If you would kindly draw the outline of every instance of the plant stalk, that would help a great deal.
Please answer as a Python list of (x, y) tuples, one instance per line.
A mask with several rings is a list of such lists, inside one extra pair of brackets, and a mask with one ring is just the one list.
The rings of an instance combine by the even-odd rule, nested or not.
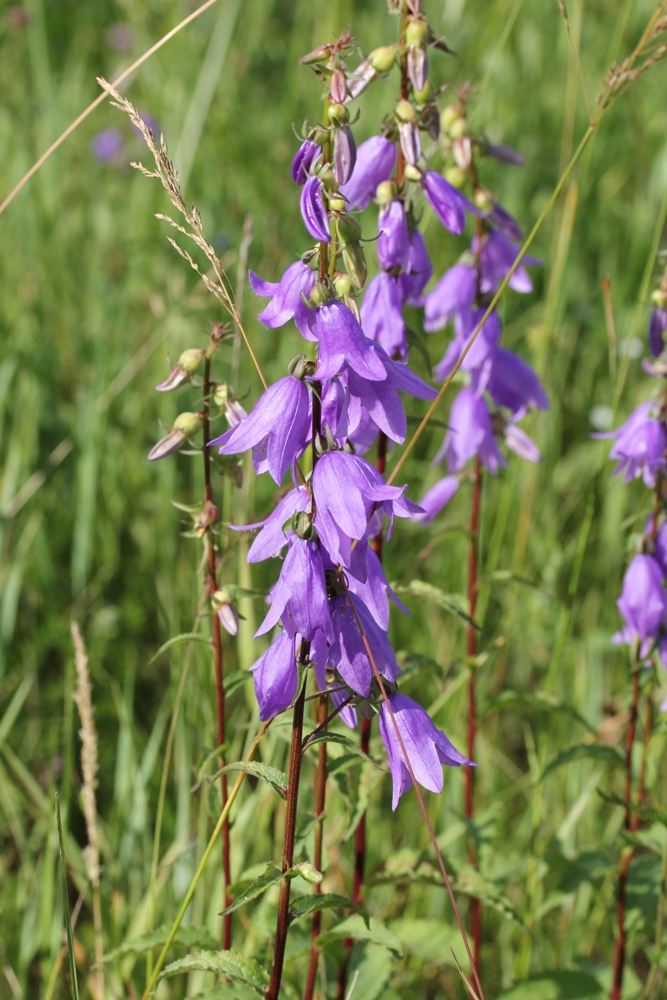
[[(315, 775), (314, 812), (318, 820), (314, 834), (314, 844), (313, 865), (318, 872), (322, 870), (323, 825), (325, 804), (327, 771), (327, 746), (325, 741), (318, 745), (318, 763)], [(312, 940), (306, 986), (304, 994), (304, 1000), (312, 1000), (315, 984), (319, 954), (319, 950), (314, 943), (319, 936), (321, 927), (321, 911), (317, 911), (313, 914), (311, 936)], [(322, 693), (317, 704), (317, 712), (318, 730), (322, 731), (326, 729), (328, 718), (328, 697), (326, 693)], [(314, 884), (312, 893), (317, 894), (321, 893), (321, 884)]]
[[(475, 458), (475, 476), (471, 507), (469, 563), (468, 572), (468, 593), (469, 617), (474, 620), (478, 591), (479, 526), (482, 484), (482, 468), (479, 456)], [(467, 654), (469, 661), (467, 743), (467, 755), (469, 760), (474, 761), (475, 755), (476, 723), (476, 678), (473, 660), (476, 654), (476, 630), (472, 624), (467, 627)], [(480, 960), (482, 927), (481, 916), (481, 901), (476, 897), (471, 897), (471, 930), (473, 941), (473, 951), (475, 966), (479, 972)], [(471, 822), (474, 814), (474, 790), (475, 768), (469, 767), (464, 769), (465, 792), (465, 815)], [(477, 867), (477, 856), (473, 838), (469, 834), (467, 847), (469, 860), (472, 867)]]

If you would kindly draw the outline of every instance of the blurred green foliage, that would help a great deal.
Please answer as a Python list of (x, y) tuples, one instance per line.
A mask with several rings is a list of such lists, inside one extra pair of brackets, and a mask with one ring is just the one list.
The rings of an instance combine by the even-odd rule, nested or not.
[[(93, 996), (93, 924), (81, 850), (87, 841), (79, 797), (78, 744), (69, 621), (77, 618), (89, 649), (100, 750), (98, 801), (103, 855), (102, 896), (106, 952), (149, 930), (151, 852), (166, 733), (184, 663), (189, 664), (169, 775), (153, 926), (171, 923), (211, 827), (205, 792), (192, 771), (215, 739), (211, 664), (205, 648), (180, 646), (148, 663), (165, 639), (192, 630), (201, 594), (198, 543), (179, 537), (179, 514), (169, 501), (194, 502), (202, 492), (199, 461), (181, 456), (151, 466), (144, 457), (177, 412), (193, 402), (153, 392), (183, 348), (202, 345), (210, 320), (224, 318), (197, 278), (169, 246), (154, 213), (170, 210), (163, 191), (127, 166), (146, 152), (122, 116), (105, 104), (73, 134), (0, 218), (0, 961), (0, 997), (67, 997), (53, 799), (60, 790), (72, 884), (85, 895), (76, 930), (82, 996)], [(615, 407), (614, 385), (626, 351), (631, 358), (618, 412), (623, 417), (647, 392), (639, 361), (649, 311), (637, 301), (667, 186), (667, 68), (663, 62), (628, 90), (603, 122), (535, 245), (544, 262), (531, 297), (504, 297), (505, 340), (543, 373), (552, 406), (530, 424), (545, 458), (537, 469), (515, 459), (483, 491), (479, 753), (477, 839), (485, 885), (483, 979), (488, 998), (533, 974), (543, 996), (602, 996), (609, 979), (615, 875), (622, 810), (597, 796), (598, 786), (620, 795), (621, 778), (606, 759), (580, 756), (538, 781), (547, 764), (568, 747), (595, 739), (614, 748), (622, 738), (628, 692), (627, 656), (610, 645), (628, 534), (644, 500), (642, 487), (610, 479), (601, 444), (590, 440), (594, 407)], [(144, 65), (125, 92), (162, 129), (183, 179), (185, 197), (199, 206), (207, 230), (234, 281), (245, 224), (252, 221), (249, 266), (273, 281), (305, 246), (289, 165), (302, 122), (319, 114), (319, 84), (297, 58), (350, 23), (364, 51), (395, 39), (396, 23), (379, 0), (222, 0)], [(434, 82), (480, 84), (474, 124), (525, 155), (522, 170), (485, 162), (483, 180), (528, 230), (539, 213), (588, 122), (579, 71), (556, 3), (533, 0), (426, 0), (426, 13), (458, 55), (432, 57)], [(96, 74), (110, 79), (194, 7), (174, 0), (103, 0), (86, 6), (34, 0), (0, 12), (0, 190), (3, 195), (97, 92)], [(464, 957), (412, 794), (391, 815), (389, 778), (354, 768), (331, 777), (326, 826), (327, 892), (350, 893), (350, 817), (360, 796), (370, 797), (369, 910), (392, 929), (405, 954), (391, 966), (382, 943), (357, 944), (353, 954), (363, 1000), (463, 996), (448, 946)], [(393, 617), (393, 638), (414, 670), (404, 682), (460, 747), (465, 743), (465, 645), (462, 625), (433, 605), (414, 600), (411, 618)], [(465, 488), (430, 531), (401, 523), (385, 553), (390, 580), (422, 579), (450, 593), (465, 593), (469, 490)], [(572, 35), (591, 102), (610, 63), (630, 52), (654, 6), (649, 0), (568, 0)], [(232, 829), (234, 878), (280, 856), (282, 810), (270, 787), (244, 787)], [(648, 967), (642, 947), (654, 937), (663, 830), (632, 869), (631, 956), (625, 997), (635, 996)], [(449, 772), (442, 797), (428, 801), (439, 843), (465, 888), (461, 774)], [(246, 327), (267, 375), (278, 378), (300, 346), (295, 330), (266, 331), (256, 320), (259, 299), (244, 291)], [(236, 947), (267, 961), (277, 899), (270, 892), (235, 924)], [(241, 491), (216, 483), (225, 519), (254, 520), (270, 506), (273, 484), (248, 478)], [(218, 937), (221, 902), (219, 860), (215, 855), (186, 920)], [(230, 695), (231, 754), (238, 758), (257, 727), (250, 684)], [(263, 649), (250, 640), (262, 602), (246, 599), (241, 637), (226, 641), (226, 671), (245, 669)], [(266, 589), (276, 566), (243, 569), (244, 541), (225, 541), (223, 580)], [(433, 426), (403, 470), (415, 498), (437, 478), (429, 463), (444, 431)], [(108, 964), (109, 996), (140, 996), (146, 962), (132, 954)], [(218, 371), (254, 402), (260, 387), (248, 357), (225, 347)], [(397, 95), (380, 83), (364, 96), (357, 136), (368, 138)], [(427, 223), (426, 236), (439, 274), (461, 253), (462, 243)], [(646, 784), (655, 802), (664, 797), (662, 722), (650, 743)], [(310, 939), (305, 919), (290, 935), (288, 980), (301, 981)], [(215, 981), (202, 972), (165, 981), (158, 996), (192, 996)], [(283, 768), (288, 729), (279, 719), (261, 746), (261, 760)], [(108, 165), (93, 157), (92, 145), (102, 129), (118, 129), (123, 151)], [(619, 348), (610, 345), (600, 290), (603, 274), (610, 279)], [(325, 952), (330, 996), (342, 947), (334, 938)], [(447, 335), (437, 333), (426, 343), (433, 361), (441, 355)], [(310, 763), (305, 772), (303, 811), (309, 808)]]

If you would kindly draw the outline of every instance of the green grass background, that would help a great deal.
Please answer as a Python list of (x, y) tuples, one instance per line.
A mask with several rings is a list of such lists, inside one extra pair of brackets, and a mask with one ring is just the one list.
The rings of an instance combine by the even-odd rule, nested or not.
[[(170, 209), (165, 193), (126, 165), (146, 153), (120, 113), (104, 104), (58, 151), (0, 218), (0, 962), (0, 997), (67, 997), (66, 961), (55, 976), (63, 939), (53, 795), (61, 791), (73, 890), (86, 893), (76, 931), (82, 995), (92, 996), (93, 917), (80, 853), (84, 844), (69, 620), (78, 619), (89, 651), (100, 752), (98, 801), (103, 847), (102, 891), (105, 951), (148, 930), (151, 851), (166, 735), (186, 657), (189, 664), (170, 765), (154, 923), (171, 922), (212, 825), (192, 768), (215, 739), (211, 665), (205, 649), (180, 646), (149, 664), (162, 642), (192, 628), (200, 593), (198, 543), (179, 537), (179, 515), (169, 501), (192, 502), (202, 494), (199, 461), (184, 456), (149, 465), (144, 456), (178, 411), (193, 405), (196, 394), (153, 392), (183, 348), (204, 344), (209, 320), (222, 318), (214, 300), (168, 244), (154, 213)], [(667, 71), (661, 63), (626, 93), (606, 117), (534, 245), (544, 261), (529, 297), (508, 293), (503, 300), (504, 342), (540, 369), (551, 399), (550, 411), (528, 421), (545, 459), (535, 468), (514, 458), (483, 492), (480, 699), (477, 839), (486, 886), (511, 902), (520, 923), (486, 904), (482, 978), (489, 998), (546, 969), (568, 973), (507, 996), (603, 997), (611, 960), (615, 877), (623, 811), (598, 797), (597, 788), (621, 794), (621, 775), (604, 760), (578, 760), (538, 780), (556, 754), (598, 732), (608, 746), (620, 745), (628, 696), (628, 657), (610, 644), (632, 518), (648, 508), (643, 486), (610, 479), (604, 444), (590, 440), (592, 408), (611, 405), (625, 351), (644, 345), (649, 308), (638, 299), (667, 188)], [(289, 165), (297, 143), (291, 127), (319, 114), (320, 85), (297, 58), (350, 23), (364, 50), (393, 41), (397, 27), (380, 0), (222, 0), (144, 65), (125, 92), (139, 108), (157, 118), (182, 176), (186, 200), (195, 202), (234, 282), (245, 220), (253, 220), (249, 267), (274, 281), (305, 246)], [(519, 148), (527, 161), (522, 170), (485, 162), (483, 178), (527, 229), (537, 218), (588, 121), (579, 73), (556, 3), (539, 0), (426, 0), (425, 11), (458, 56), (431, 56), (433, 80), (481, 84), (473, 122), (493, 139)], [(29, 0), (25, 25), (8, 6), (0, 14), (0, 192), (3, 196), (97, 92), (96, 74), (111, 78), (193, 8), (172, 0), (81, 3)], [(391, 962), (381, 944), (356, 945), (360, 1000), (463, 996), (448, 945), (464, 958), (445, 893), (428, 882), (434, 860), (411, 793), (391, 815), (389, 777), (370, 781), (370, 872), (421, 872), (421, 881), (389, 883), (369, 889), (368, 906), (401, 939), (405, 957)], [(412, 618), (393, 617), (394, 644), (423, 664), (404, 683), (461, 748), (465, 739), (465, 645), (462, 625), (432, 604), (411, 600)], [(429, 530), (400, 523), (386, 552), (390, 580), (422, 579), (450, 593), (465, 593), (469, 486)], [(610, 61), (630, 52), (654, 6), (648, 0), (569, 0), (571, 27), (591, 101)], [(233, 826), (233, 876), (281, 855), (282, 809), (269, 787), (245, 785)], [(325, 841), (328, 891), (349, 892), (351, 872), (350, 814), (364, 785), (357, 767), (330, 785)], [(645, 850), (634, 867), (628, 997), (637, 996), (649, 964), (643, 947), (654, 939), (661, 859)], [(442, 797), (427, 800), (439, 843), (455, 869), (465, 861), (461, 773), (449, 772)], [(294, 329), (266, 330), (255, 319), (261, 303), (246, 289), (242, 305), (247, 329), (267, 375), (279, 378), (301, 345)], [(276, 899), (270, 892), (235, 923), (235, 946), (268, 961)], [(248, 478), (241, 492), (222, 479), (215, 485), (225, 516), (253, 520), (271, 504), (272, 483)], [(221, 882), (216, 851), (186, 920), (218, 936)], [(257, 726), (251, 684), (229, 696), (232, 754), (240, 756)], [(241, 637), (226, 640), (226, 670), (244, 670), (264, 647), (250, 640), (262, 602), (245, 601)], [(444, 430), (432, 427), (403, 470), (415, 498), (441, 474), (429, 466)], [(108, 964), (108, 996), (139, 996), (145, 983), (145, 958), (134, 955)], [(266, 588), (275, 576), (275, 564), (244, 569), (242, 542), (225, 542), (224, 581)], [(356, 136), (369, 137), (395, 98), (395, 81), (369, 89)], [(122, 163), (103, 167), (90, 153), (94, 135), (113, 125), (127, 143)], [(655, 803), (664, 798), (664, 727), (660, 723), (649, 747), (648, 784)], [(425, 232), (439, 274), (464, 246), (430, 221)], [(287, 982), (302, 982), (310, 929), (304, 920), (291, 934)], [(620, 417), (648, 395), (647, 378), (634, 358), (618, 404)], [(284, 767), (288, 729), (278, 721), (262, 744), (261, 760)], [(193, 996), (216, 981), (199, 973), (160, 986), (160, 997)], [(599, 283), (609, 278), (620, 349), (610, 348)], [(244, 352), (235, 385), (253, 403), (260, 384)], [(110, 27), (130, 26), (130, 50), (119, 55), (109, 44)], [(341, 947), (326, 950), (330, 997)], [(448, 334), (427, 339), (432, 361), (441, 357)], [(219, 377), (232, 376), (232, 348), (223, 349)], [(309, 808), (310, 762), (304, 774), (303, 812)], [(665, 833), (654, 830), (659, 854)]]

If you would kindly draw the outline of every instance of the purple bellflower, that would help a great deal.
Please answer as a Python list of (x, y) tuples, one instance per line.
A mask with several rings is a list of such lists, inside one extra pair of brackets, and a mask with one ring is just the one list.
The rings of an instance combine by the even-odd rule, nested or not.
[(433, 273), (433, 267), (423, 238), (419, 230), (415, 228), (410, 238), (410, 248), (408, 264), (406, 273), (402, 273), (399, 277), (405, 302), (409, 305), (422, 305), (421, 296)]
[(441, 175), (433, 171), (426, 171), (423, 180), (425, 196), (442, 225), (455, 235), (461, 235), (465, 227), (466, 218), (465, 214), (466, 210), (478, 215), (483, 214)]
[(624, 478), (627, 483), (641, 474), (648, 488), (654, 488), (657, 472), (665, 467), (664, 453), (667, 446), (667, 437), (662, 422), (650, 416), (655, 404), (650, 400), (639, 405), (623, 425), (614, 431), (594, 433), (592, 437), (600, 439), (615, 438), (616, 442), (610, 452), (610, 458), (619, 460), (614, 475), (625, 472)]
[[(502, 330), (500, 320), (496, 313), (492, 312), (479, 331), (468, 352), (463, 359), (461, 369), (465, 371), (475, 371), (475, 387), (478, 393), (485, 389), (491, 375), (495, 352)], [(442, 360), (434, 369), (435, 376), (440, 380), (446, 379), (452, 371), (476, 328), (485, 314), (485, 310), (482, 308), (457, 319), (457, 335), (450, 343)]]
[(435, 287), (425, 298), (424, 329), (428, 332), (434, 332), (444, 328), (455, 315), (471, 311), (477, 292), (477, 277), (475, 268), (466, 264), (460, 263), (447, 270)]
[[(475, 765), (458, 752), (442, 731), (437, 729), (427, 713), (417, 702), (406, 696), (397, 693), (388, 699), (416, 780), (429, 791), (440, 793), (443, 787), (442, 765), (450, 766)], [(383, 701), (380, 710), (379, 722), (380, 732), (388, 754), (393, 783), (392, 810), (396, 809), (400, 796), (410, 788), (412, 783), (403, 752), (387, 704)]]
[(511, 351), (497, 346), (494, 354), (490, 377), (487, 388), (496, 405), (505, 407), (511, 411), (514, 419), (521, 419), (530, 406), (544, 410), (548, 409), (548, 399), (536, 372), (525, 362)]
[(617, 602), (618, 608), (626, 622), (627, 628), (623, 630), (621, 641), (626, 642), (638, 637), (642, 642), (651, 639), (656, 639), (667, 610), (667, 594), (663, 585), (663, 573), (657, 560), (648, 555), (638, 554), (633, 559), (625, 573), (621, 596)]
[(360, 312), (361, 324), (367, 337), (381, 345), (390, 357), (399, 356), (405, 361), (408, 350), (403, 312), (401, 277), (397, 278), (382, 270), (369, 284), (366, 290)]
[(122, 133), (116, 128), (110, 127), (98, 133), (93, 139), (91, 143), (91, 147), (93, 155), (99, 162), (106, 164), (111, 164), (119, 161), (124, 149), (124, 141)]
[[(241, 453), (251, 448), (258, 449), (259, 455), (266, 454), (266, 465), (274, 481), (280, 485), (287, 470), (303, 451), (306, 445), (310, 423), (310, 395), (305, 384), (291, 375), (279, 380), (262, 394), (249, 416), (208, 444), (219, 445), (219, 453), (226, 455)], [(264, 462), (259, 462), (263, 470)]]
[(301, 195), (301, 213), (304, 224), (311, 237), (319, 242), (329, 243), (331, 237), (331, 233), (328, 214), (324, 204), (322, 192), (322, 183), (318, 177), (314, 176), (305, 181)]
[(341, 373), (346, 365), (362, 377), (370, 381), (379, 381), (385, 379), (387, 375), (384, 365), (373, 349), (374, 345), (366, 338), (360, 325), (350, 309), (342, 302), (334, 300), (323, 305), (317, 309), (314, 323), (319, 346), (319, 354), (317, 372), (317, 379), (332, 378)]
[(404, 614), (411, 614), (398, 598), (389, 584), (381, 562), (372, 547), (362, 542), (366, 547), (366, 579), (361, 581), (351, 574), (348, 578), (348, 587), (351, 593), (361, 599), (377, 624), (386, 632), (389, 626), (389, 597)]
[(664, 335), (667, 328), (667, 310), (660, 308), (654, 308), (650, 316), (648, 337), (650, 350), (654, 357), (659, 357), (662, 353), (664, 349)]
[(254, 563), (278, 556), (287, 543), (287, 537), (283, 529), (286, 522), (294, 513), (306, 511), (310, 505), (310, 497), (305, 487), (298, 487), (287, 494), (276, 506), (270, 515), (263, 521), (241, 526), (229, 525), (233, 531), (241, 531), (261, 529), (253, 541), (247, 556), (248, 563)]
[(293, 180), (299, 185), (303, 186), (310, 175), (311, 169), (315, 161), (321, 152), (321, 147), (316, 143), (309, 140), (305, 140), (300, 147), (296, 154), (292, 163), (291, 171)]
[(293, 538), (282, 566), (279, 579), (273, 590), (271, 607), (255, 636), (263, 635), (275, 626), (281, 617), (287, 633), (293, 636), (296, 630), (308, 641), (314, 638), (316, 632), (319, 628), (331, 642), (333, 636), (322, 559), (319, 547), (316, 542)]
[(459, 489), (460, 483), (458, 477), (449, 475), (439, 480), (424, 496), (419, 502), (419, 506), (423, 509), (424, 513), (414, 515), (412, 520), (430, 523), (450, 501)]
[(379, 237), (377, 243), (378, 256), (382, 268), (386, 271), (399, 267), (405, 271), (409, 263), (410, 251), (410, 244), (407, 217), (402, 200), (394, 199), (387, 207), (380, 210), (378, 221), (378, 229)]
[(450, 473), (460, 472), (468, 460), (479, 454), (482, 464), (496, 475), (499, 466), (505, 466), (506, 462), (498, 448), (487, 404), (484, 399), (478, 396), (472, 388), (468, 387), (461, 390), (455, 399), (450, 412), (449, 427), (440, 450), (434, 459), (432, 464), (437, 464), (445, 455)]
[(380, 183), (389, 179), (394, 171), (397, 154), (396, 144), (380, 136), (375, 136), (358, 146), (355, 168), (350, 179), (340, 187), (340, 192), (346, 199), (350, 208), (365, 209), (371, 202)]
[(272, 301), (259, 315), (260, 321), (268, 328), (278, 328), (293, 319), (303, 337), (311, 341), (315, 339), (309, 328), (310, 309), (303, 303), (302, 295), (309, 298), (316, 281), (316, 273), (299, 260), (288, 267), (278, 284), (264, 281), (251, 271), (248, 272), (250, 284), (254, 292), (261, 297), (270, 297)]
[[(335, 638), (330, 650), (330, 660), (347, 685), (358, 694), (365, 697), (369, 694), (374, 673), (362, 635), (348, 599), (344, 597), (336, 597), (331, 600), (332, 624)], [(378, 670), (388, 681), (395, 682), (399, 670), (395, 656), (387, 635), (377, 624), (360, 598), (353, 598), (354, 609), (360, 621)]]
[(266, 721), (289, 707), (297, 693), (298, 675), (295, 652), (295, 640), (282, 630), (276, 639), (250, 669), (253, 673), (255, 693), (260, 709), (260, 721)]
[[(481, 268), (481, 293), (486, 294), (495, 292), (510, 270), (518, 256), (519, 250), (501, 232), (493, 231), (486, 236), (482, 245), (480, 256)], [(519, 293), (529, 293), (533, 290), (533, 286), (525, 266), (538, 266), (541, 262), (539, 258), (524, 256), (521, 263), (509, 280), (509, 287)], [(475, 235), (472, 245), (473, 252), (477, 254), (478, 239)]]
[(407, 420), (399, 395), (400, 390), (417, 398), (434, 399), (438, 393), (434, 389), (416, 375), (407, 365), (392, 361), (384, 355), (383, 359), (388, 376), (384, 381), (371, 383), (359, 378), (352, 370), (348, 374), (348, 386), (349, 400), (347, 414), (349, 425), (349, 432), (345, 436), (352, 434), (360, 426), (364, 412), (372, 419), (378, 430), (382, 430), (390, 439), (400, 444), (404, 442), (407, 432)]

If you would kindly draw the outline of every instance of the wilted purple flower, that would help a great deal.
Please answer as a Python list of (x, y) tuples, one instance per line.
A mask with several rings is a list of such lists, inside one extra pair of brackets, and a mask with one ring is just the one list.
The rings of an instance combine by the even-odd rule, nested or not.
[(639, 639), (643, 641), (656, 638), (667, 609), (667, 597), (663, 583), (663, 573), (656, 559), (648, 555), (638, 554), (633, 559), (625, 573), (621, 596), (616, 603), (628, 626)]
[(321, 148), (317, 143), (307, 140), (302, 143), (293, 160), (291, 170), (293, 180), (300, 186), (304, 185), (310, 173), (311, 167), (321, 152)]
[(390, 357), (397, 355), (406, 360), (407, 355), (407, 344), (402, 304), (402, 290), (399, 279), (382, 271), (371, 281), (366, 290), (360, 312), (361, 324), (366, 336), (383, 347)]
[(428, 62), (426, 49), (420, 46), (414, 45), (409, 45), (407, 60), (408, 75), (415, 91), (420, 93), (423, 89), (428, 75)]
[(485, 400), (477, 395), (472, 388), (468, 387), (461, 390), (452, 404), (448, 423), (449, 427), (440, 450), (432, 462), (435, 464), (446, 456), (450, 473), (460, 472), (466, 462), (477, 455), (485, 467), (495, 475), (499, 466), (505, 466), (506, 462), (497, 445), (488, 408)]
[[(482, 245), (480, 257), (481, 269), (481, 293), (486, 294), (495, 292), (510, 270), (518, 256), (519, 250), (500, 232), (494, 230), (486, 236)], [(542, 263), (540, 259), (526, 255), (510, 279), (509, 287), (520, 293), (528, 293), (532, 291), (533, 286), (525, 266), (536, 266)], [(475, 235), (472, 245), (473, 252), (477, 254), (478, 239)]]
[(350, 208), (365, 209), (371, 201), (379, 184), (391, 177), (395, 166), (397, 153), (396, 145), (381, 136), (375, 136), (358, 146), (355, 168), (349, 181), (340, 187), (340, 192), (347, 200)]
[(494, 354), (487, 388), (495, 403), (510, 410), (515, 419), (520, 419), (530, 406), (544, 410), (548, 409), (548, 399), (537, 374), (530, 366), (514, 353), (499, 346)]
[(320, 242), (328, 243), (331, 238), (331, 233), (329, 221), (322, 194), (322, 183), (318, 177), (313, 176), (306, 181), (303, 187), (300, 204), (302, 217), (305, 227), (312, 238)]
[(368, 381), (382, 380), (387, 377), (385, 367), (373, 348), (373, 344), (365, 336), (361, 326), (349, 308), (341, 302), (334, 300), (323, 305), (317, 309), (314, 324), (319, 346), (317, 373), (318, 379), (332, 378), (341, 373), (346, 364)]
[(280, 485), (288, 468), (304, 449), (309, 431), (310, 396), (308, 390), (303, 382), (291, 376), (279, 380), (262, 394), (249, 416), (219, 437), (208, 443), (212, 445), (219, 445), (219, 454), (238, 454), (266, 443), (265, 447), (269, 472), (276, 483)]
[(287, 543), (287, 537), (283, 529), (286, 522), (294, 513), (306, 511), (310, 504), (310, 497), (305, 487), (298, 487), (287, 494), (277, 505), (269, 516), (263, 521), (240, 526), (230, 525), (231, 530), (241, 531), (261, 529), (251, 545), (247, 558), (248, 563), (260, 562), (278, 555)]
[(421, 137), (418, 125), (413, 121), (398, 121), (398, 131), (401, 148), (406, 162), (412, 166), (416, 166), (420, 159), (422, 147), (421, 144)]
[(424, 175), (423, 184), (425, 194), (428, 201), (441, 223), (451, 232), (456, 235), (460, 235), (465, 227), (465, 214), (466, 210), (478, 215), (483, 214), (441, 175), (433, 171), (426, 171)]
[(430, 523), (450, 501), (459, 489), (460, 481), (456, 476), (446, 476), (437, 482), (424, 496), (418, 503), (425, 513), (413, 515), (413, 520), (425, 523)]
[(410, 245), (407, 218), (402, 200), (395, 199), (390, 202), (388, 206), (380, 210), (378, 221), (378, 229), (379, 237), (377, 243), (378, 256), (382, 268), (386, 271), (399, 267), (405, 270), (409, 264)]
[(505, 145), (486, 143), (483, 148), (484, 152), (500, 162), (510, 165), (522, 166), (526, 162), (520, 154), (510, 147)]
[(110, 127), (98, 133), (92, 140), (91, 145), (93, 156), (102, 163), (110, 164), (118, 160), (123, 151), (124, 145), (124, 141), (122, 133), (116, 128)]
[(305, 339), (314, 340), (314, 335), (310, 331), (308, 323), (310, 311), (303, 301), (302, 294), (308, 299), (316, 281), (316, 274), (300, 260), (289, 266), (278, 283), (264, 281), (251, 271), (248, 272), (250, 285), (255, 293), (262, 297), (269, 297), (273, 300), (258, 316), (261, 322), (269, 328), (277, 328), (294, 319), (299, 331)]
[(651, 314), (649, 325), (649, 332), (648, 337), (650, 350), (654, 357), (659, 357), (662, 353), (664, 349), (664, 335), (667, 328), (667, 310), (660, 308), (654, 308)]
[(470, 311), (475, 300), (477, 289), (477, 275), (475, 267), (460, 263), (446, 271), (435, 287), (425, 298), (424, 328), (428, 333), (442, 329), (455, 315)]
[[(468, 352), (463, 359), (461, 369), (465, 371), (476, 371), (475, 388), (479, 394), (485, 389), (492, 371), (495, 351), (501, 335), (502, 329), (500, 320), (496, 313), (492, 312), (481, 327)], [(442, 381), (451, 373), (475, 330), (485, 314), (485, 310), (481, 308), (471, 313), (467, 313), (462, 316), (457, 316), (456, 329), (456, 337), (449, 345), (443, 359), (434, 369), (434, 375)]]
[(342, 103), (346, 103), (360, 95), (375, 78), (378, 74), (374, 67), (366, 60), (363, 60), (348, 78), (348, 94)]
[(344, 125), (334, 130), (334, 143), (333, 172), (337, 185), (344, 185), (350, 180), (356, 163), (357, 149), (353, 133), (349, 125)]
[(661, 422), (651, 417), (650, 414), (655, 404), (648, 400), (638, 406), (622, 426), (613, 431), (596, 433), (591, 436), (600, 439), (616, 438), (616, 442), (610, 452), (610, 458), (620, 460), (613, 475), (626, 471), (623, 479), (627, 482), (641, 474), (646, 485), (650, 488), (655, 487), (655, 478), (658, 471), (665, 467), (664, 453), (667, 446), (667, 436)]
[(274, 627), (281, 618), (287, 632), (292, 635), (297, 631), (309, 642), (319, 628), (331, 642), (333, 636), (322, 559), (318, 543), (294, 537), (282, 566), (279, 579), (273, 590), (271, 607), (255, 636), (264, 634)]
[[(359, 695), (368, 696), (374, 674), (362, 635), (347, 597), (336, 597), (331, 600), (331, 613), (334, 638), (330, 651), (330, 661), (348, 686)], [(390, 681), (394, 682), (399, 671), (395, 656), (387, 635), (376, 623), (360, 598), (353, 598), (354, 608), (361, 624), (376, 665), (379, 672)]]
[(422, 305), (420, 297), (432, 274), (433, 269), (424, 240), (419, 230), (415, 228), (410, 238), (410, 247), (408, 264), (406, 269), (407, 273), (402, 273), (399, 277), (404, 301), (409, 305)]
[[(450, 766), (475, 765), (457, 751), (442, 731), (435, 726), (428, 714), (418, 703), (404, 695), (397, 693), (388, 699), (416, 780), (429, 791), (440, 793), (443, 787), (442, 765)], [(393, 783), (392, 810), (396, 809), (400, 796), (412, 786), (411, 778), (390, 712), (384, 700), (380, 708), (379, 723), (381, 736), (387, 750)]]
[(250, 669), (253, 673), (255, 693), (260, 709), (260, 720), (264, 721), (285, 710), (290, 706), (297, 692), (298, 674), (295, 652), (295, 640), (282, 630), (276, 639)]

